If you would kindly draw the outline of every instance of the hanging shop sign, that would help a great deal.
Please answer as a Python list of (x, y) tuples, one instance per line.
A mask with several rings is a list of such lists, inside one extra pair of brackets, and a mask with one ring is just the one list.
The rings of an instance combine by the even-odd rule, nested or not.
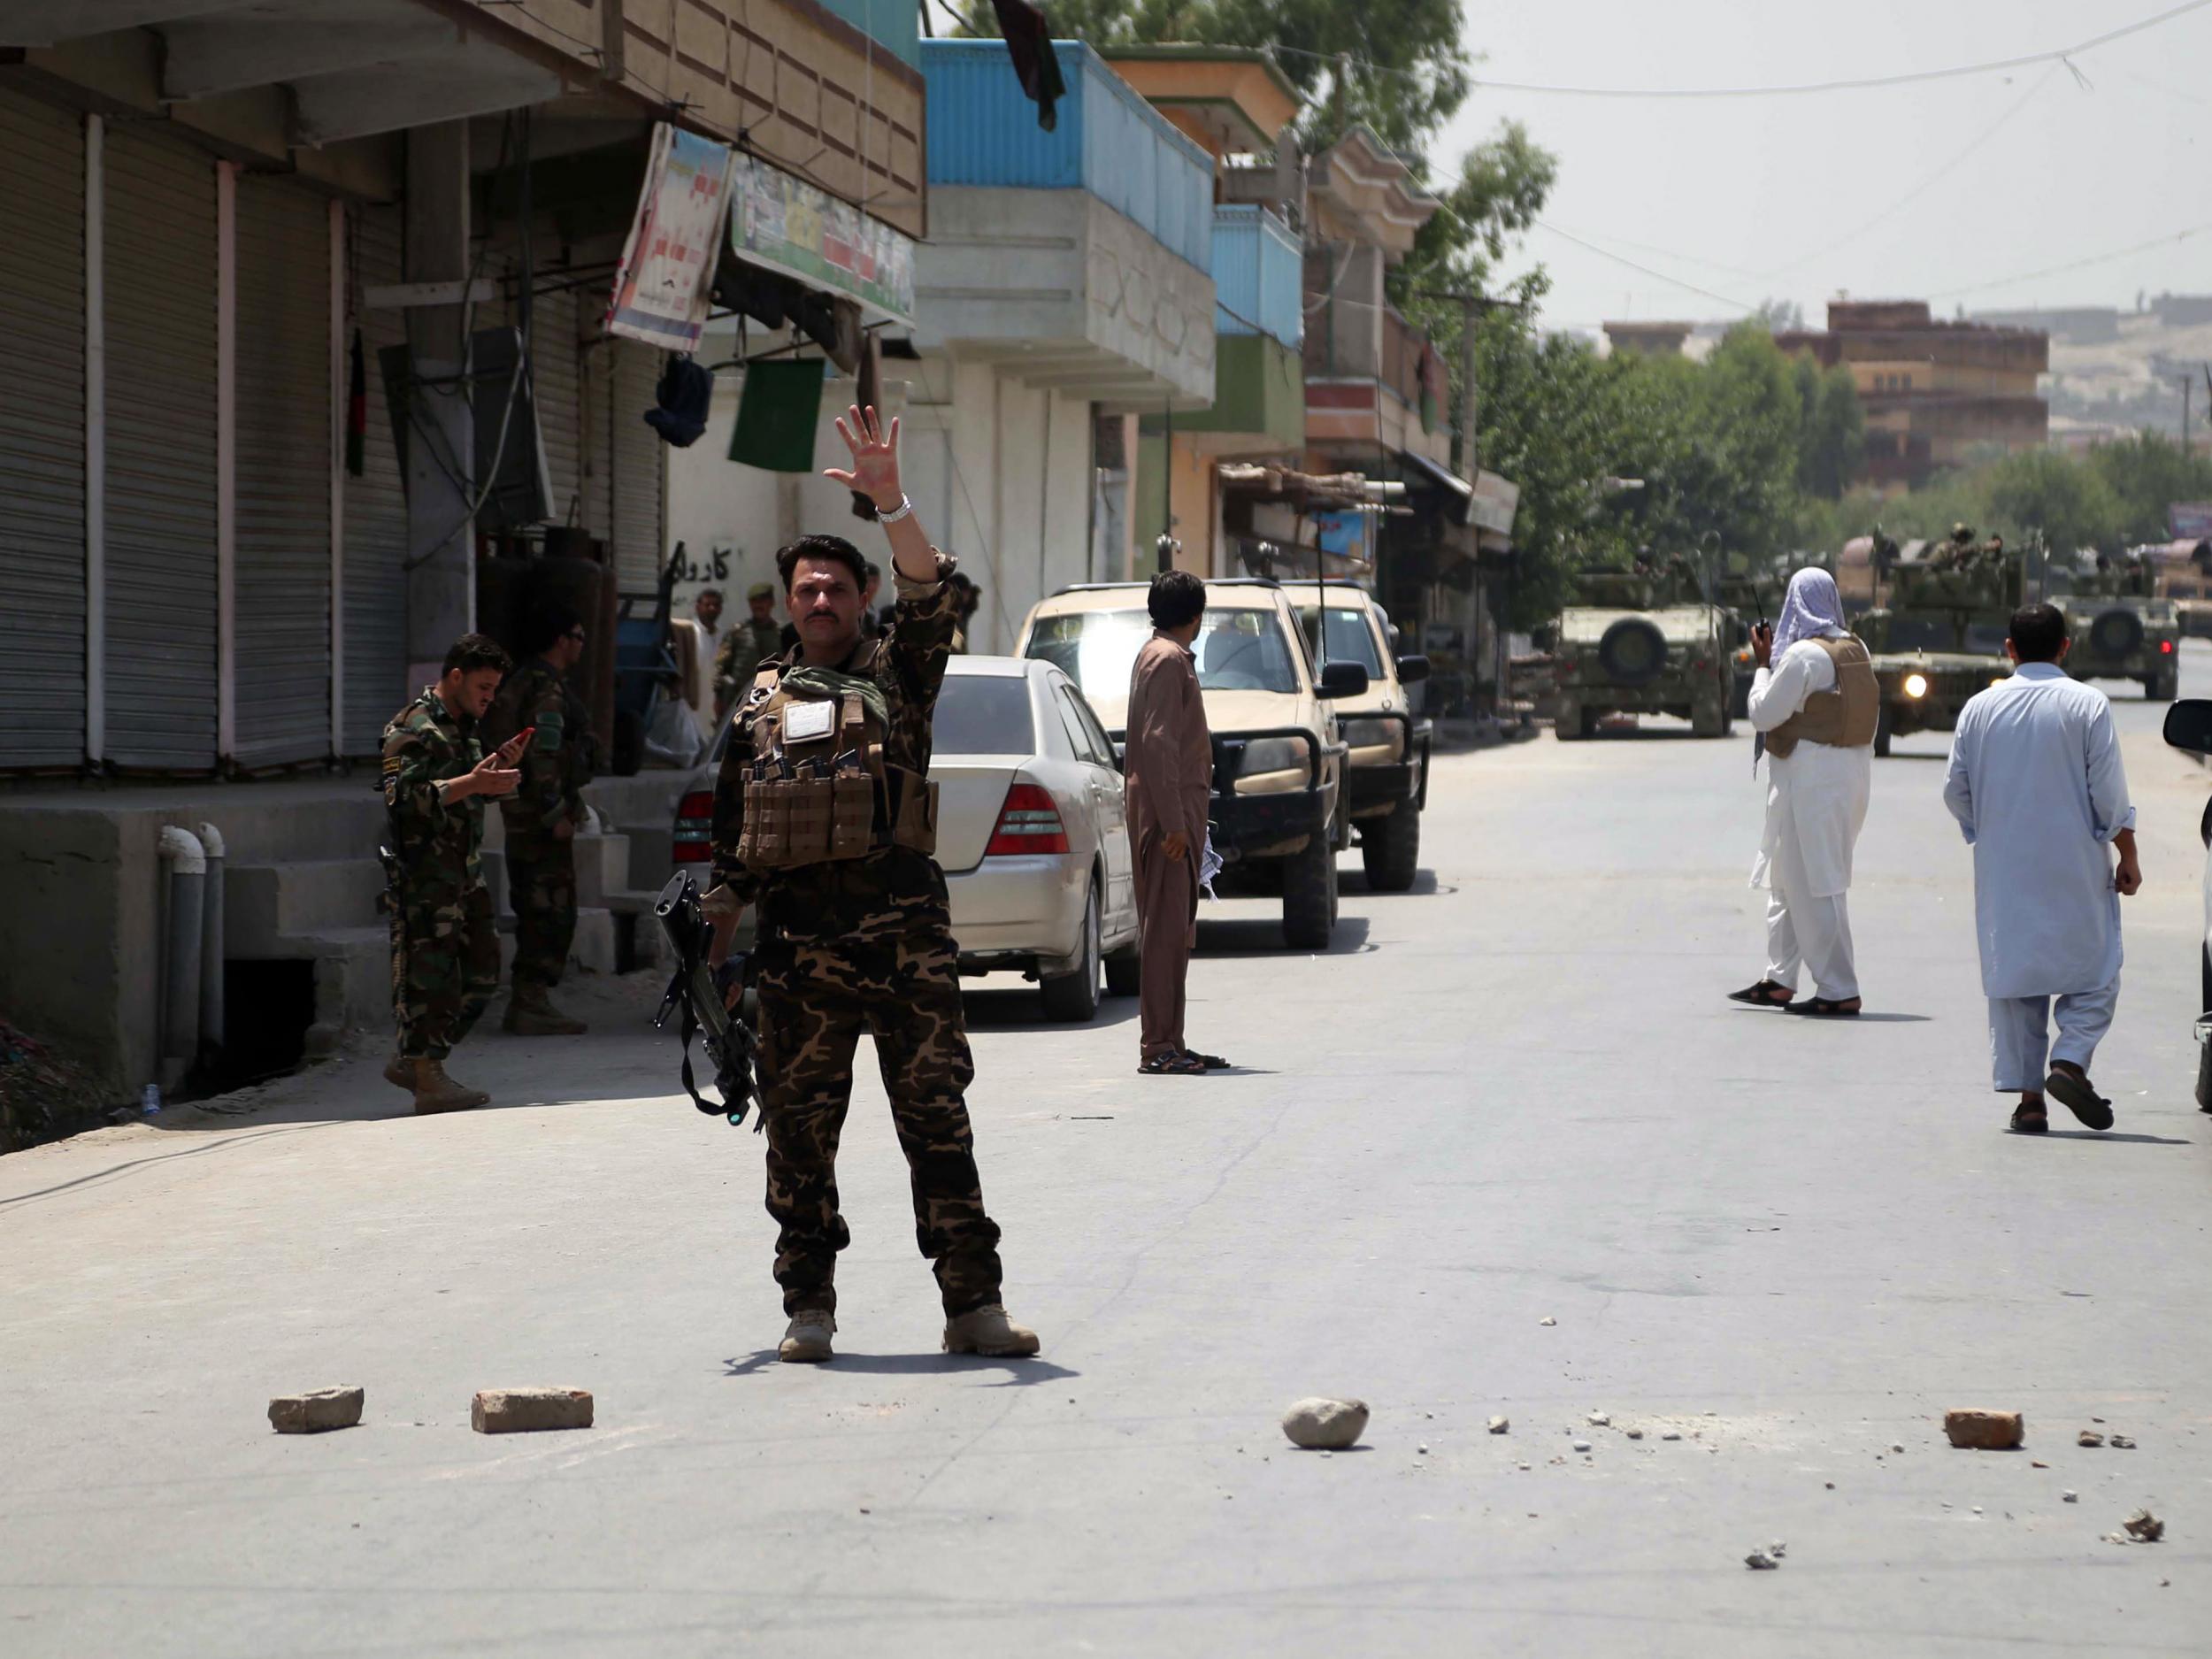
[(1478, 472), (1469, 516), (1479, 529), (1509, 537), (1517, 511), (1519, 486), (1513, 481), (1488, 472)]
[(658, 122), (642, 189), (618, 274), (606, 326), (609, 332), (669, 350), (688, 353), (695, 349), (709, 314), (713, 275), (731, 204), (732, 165), (738, 159), (728, 147)]
[(812, 287), (852, 298), (881, 318), (910, 327), (914, 319), (914, 242), (910, 238), (810, 184), (749, 156), (737, 155), (733, 168), (729, 235), (732, 250), (748, 262), (777, 271)]

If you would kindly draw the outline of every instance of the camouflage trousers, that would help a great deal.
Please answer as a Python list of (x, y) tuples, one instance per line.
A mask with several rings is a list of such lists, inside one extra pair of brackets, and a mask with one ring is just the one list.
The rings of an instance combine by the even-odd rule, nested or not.
[(393, 919), (393, 994), (400, 1049), (403, 1056), (442, 1060), (469, 1033), (498, 986), (500, 964), (498, 940), (489, 891), (480, 883), (451, 900), (439, 904), (401, 904)]
[(755, 954), (762, 1018), (760, 1064), (767, 1149), (766, 1208), (780, 1227), (774, 1271), (787, 1312), (835, 1307), (834, 1257), (851, 1240), (840, 1210), (834, 1164), (852, 1089), (855, 1048), (864, 1027), (872, 1034), (896, 1134), (910, 1167), (918, 1248), (933, 1264), (947, 1314), (955, 1317), (1000, 1300), (999, 1229), (985, 1211), (964, 1092), (973, 1078), (941, 872), (920, 855), (901, 852), (807, 871), (799, 893), (772, 893), (764, 901), (761, 942)]
[(549, 988), (561, 982), (577, 926), (577, 895), (573, 843), (545, 836), (521, 837), (510, 831), (506, 843), (509, 901), (516, 918), (517, 949), (511, 973), (516, 983), (530, 982)]

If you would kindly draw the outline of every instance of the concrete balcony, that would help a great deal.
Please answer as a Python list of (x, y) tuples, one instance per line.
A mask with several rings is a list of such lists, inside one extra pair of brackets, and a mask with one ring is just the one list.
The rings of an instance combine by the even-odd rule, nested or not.
[(1087, 45), (1061, 42), (1056, 47), (1069, 94), (1057, 106), (1056, 131), (1042, 131), (998, 41), (924, 41), (921, 53), (931, 100), (928, 137), (931, 238), (917, 253), (918, 347), (972, 361), (993, 361), (1025, 383), (1123, 410), (1203, 409), (1214, 401), (1216, 290), (1210, 271), (1213, 227), (1211, 159), (1116, 77)]

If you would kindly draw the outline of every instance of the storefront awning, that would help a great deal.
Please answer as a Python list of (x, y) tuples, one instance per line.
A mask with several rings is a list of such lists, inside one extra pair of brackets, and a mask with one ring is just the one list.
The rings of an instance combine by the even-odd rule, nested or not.
[(1447, 467), (1417, 451), (1400, 450), (1400, 458), (1409, 471), (1408, 483), (1411, 488), (1442, 493), (1446, 516), (1455, 526), (1468, 525), (1475, 498), (1474, 488)]

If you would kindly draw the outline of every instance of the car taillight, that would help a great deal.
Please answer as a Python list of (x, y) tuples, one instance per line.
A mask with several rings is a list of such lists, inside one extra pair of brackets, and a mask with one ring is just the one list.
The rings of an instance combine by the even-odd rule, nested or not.
[(985, 856), (1016, 856), (1069, 851), (1064, 826), (1048, 790), (1035, 785), (1017, 782), (1010, 788)]
[(708, 862), (711, 859), (711, 836), (714, 798), (711, 792), (699, 791), (684, 795), (679, 805), (673, 833), (672, 861), (677, 864)]
[(2159, 646), (2162, 654), (2171, 654), (2175, 649), (2174, 641), (2170, 640), (2162, 640)]

